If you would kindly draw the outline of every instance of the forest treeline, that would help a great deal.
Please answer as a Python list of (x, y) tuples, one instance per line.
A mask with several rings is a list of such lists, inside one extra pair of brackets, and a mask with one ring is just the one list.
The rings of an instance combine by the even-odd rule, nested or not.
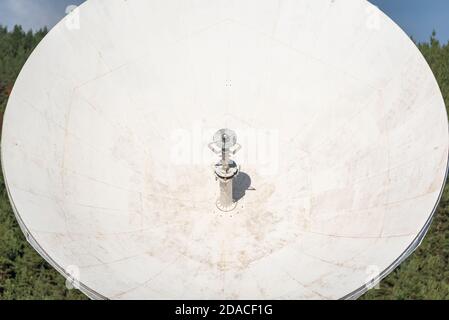
[[(64, 279), (36, 253), (26, 241), (18, 226), (8, 200), (2, 175), (0, 173), (0, 300), (5, 299), (86, 299), (79, 291), (66, 289)], [(428, 235), (418, 250), (382, 282), (379, 290), (372, 290), (360, 299), (449, 299), (449, 193), (446, 189), (438, 209), (433, 223)], [(19, 25), (10, 30), (5, 27), (0, 26), (0, 120), (6, 106), (7, 100), (16, 79), (24, 63), (33, 50), (46, 34), (48, 30), (44, 29), (34, 32), (25, 32)], [(417, 44), (435, 74), (445, 99), (446, 107), (449, 106), (449, 43), (441, 44), (433, 33), (428, 42)]]

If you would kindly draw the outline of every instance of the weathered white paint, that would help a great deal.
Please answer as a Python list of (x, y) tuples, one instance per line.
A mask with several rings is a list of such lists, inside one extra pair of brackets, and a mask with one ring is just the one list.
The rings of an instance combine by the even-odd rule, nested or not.
[[(417, 246), (428, 227), (444, 182), (448, 156), (448, 125), (443, 99), (431, 70), (415, 46), (392, 21), (365, 0), (194, 0), (90, 0), (79, 9), (79, 30), (61, 22), (44, 39), (24, 67), (16, 83), (6, 111), (2, 140), (3, 169), (17, 218), (33, 246), (62, 273), (76, 265), (83, 291), (93, 298), (132, 299), (210, 299), (214, 298), (257, 299), (275, 298), (298, 299), (355, 297), (364, 291), (364, 285), (372, 279), (373, 266), (386, 275)], [(244, 149), (235, 157), (256, 190), (247, 191), (233, 214), (218, 213), (215, 204), (218, 189), (211, 166), (216, 159), (207, 148), (211, 135), (199, 139), (197, 127), (212, 133), (221, 128), (235, 129)], [(277, 137), (265, 153), (272, 160), (264, 165), (250, 159), (256, 143), (241, 138), (247, 133), (270, 129)], [(173, 150), (178, 132), (193, 133), (186, 141), (195, 142), (190, 155), (174, 159)]]

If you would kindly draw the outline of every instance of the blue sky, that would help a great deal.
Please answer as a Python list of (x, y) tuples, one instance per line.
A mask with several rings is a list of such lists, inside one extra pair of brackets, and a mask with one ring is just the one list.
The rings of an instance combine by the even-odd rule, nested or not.
[(405, 31), (415, 39), (421, 42), (428, 40), (433, 30), (437, 31), (437, 38), (446, 44), (449, 39), (449, 0), (370, 0), (370, 2), (377, 6), (397, 23)]
[(22, 25), (25, 30), (33, 29), (36, 30), (45, 26), (52, 27), (65, 16), (66, 8), (70, 5), (78, 5), (84, 2), (84, 0), (0, 0), (0, 24), (4, 26), (12, 27), (16, 24)]
[[(427, 41), (433, 29), (437, 30), (437, 36), (442, 42), (446, 43), (449, 39), (449, 0), (369, 0), (387, 14), (395, 21), (410, 35), (419, 41)], [(11, 28), (14, 24), (21, 24), (27, 30), (31, 28), (35, 30), (45, 26), (52, 27), (65, 15), (66, 9), (69, 5), (80, 5), (85, 0), (0, 0), (0, 24), (5, 25)]]

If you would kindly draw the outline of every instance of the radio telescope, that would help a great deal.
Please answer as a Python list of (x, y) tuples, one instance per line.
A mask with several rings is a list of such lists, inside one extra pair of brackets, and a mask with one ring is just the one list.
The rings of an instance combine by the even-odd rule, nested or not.
[[(90, 0), (59, 23), (38, 46), (20, 73), (7, 106), (2, 136), (2, 165), (8, 192), (18, 221), (30, 244), (58, 271), (76, 283), (85, 294), (94, 299), (333, 299), (358, 297), (394, 269), (415, 250), (428, 230), (445, 182), (448, 158), (448, 124), (444, 103), (436, 81), (424, 58), (403, 31), (368, 1), (294, 0), (210, 0), (188, 1)], [(67, 23), (76, 13), (79, 24)]]

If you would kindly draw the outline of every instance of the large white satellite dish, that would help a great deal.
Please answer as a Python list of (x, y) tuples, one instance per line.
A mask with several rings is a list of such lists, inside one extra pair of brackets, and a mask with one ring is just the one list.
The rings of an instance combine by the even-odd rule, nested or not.
[[(367, 290), (369, 285), (387, 275), (418, 246), (429, 226), (444, 184), (448, 159), (448, 124), (444, 103), (436, 81), (424, 58), (406, 35), (378, 9), (364, 0), (298, 0), (286, 1), (264, 0), (127, 0), (90, 0), (51, 30), (26, 63), (16, 83), (6, 110), (2, 140), (2, 166), (16, 216), (31, 245), (62, 274), (80, 282), (81, 290), (92, 298), (127, 299), (318, 299), (355, 298)], [(213, 152), (223, 144), (213, 140), (214, 133), (222, 129), (233, 134), (223, 137), (227, 150)]]

